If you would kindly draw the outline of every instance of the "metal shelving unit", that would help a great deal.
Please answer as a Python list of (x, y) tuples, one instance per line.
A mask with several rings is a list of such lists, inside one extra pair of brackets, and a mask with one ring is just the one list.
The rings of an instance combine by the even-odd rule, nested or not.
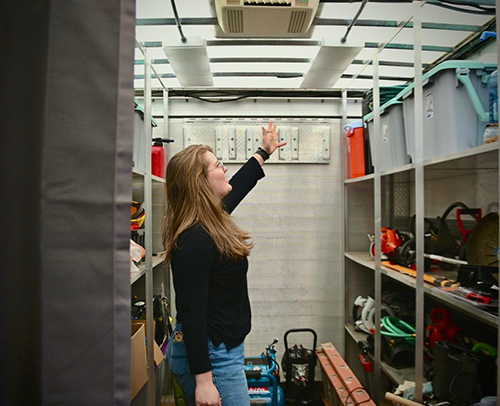
[[(498, 324), (498, 316), (478, 308), (474, 306), (445, 293), (437, 287), (428, 283), (424, 283), (424, 293), (470, 316), (475, 318), (480, 321), (494, 327)], [(416, 280), (411, 276), (402, 273), (382, 265), (381, 273), (388, 277), (414, 289), (416, 288)], [(375, 269), (375, 261), (365, 252), (346, 252), (345, 257), (365, 267), (374, 271)], [(440, 274), (447, 273), (443, 271)]]
[[(454, 169), (498, 169), (498, 150), (499, 148), (498, 143), (490, 143), (465, 150), (456, 152), (431, 159), (424, 160), (423, 163), (424, 167), (431, 168), (435, 165), (446, 163), (456, 164)], [(486, 160), (478, 161), (480, 156), (485, 156)], [(484, 167), (489, 164), (489, 167)]]
[(151, 175), (151, 177), (152, 181), (165, 184), (166, 183), (165, 179), (154, 175)]
[[(145, 263), (146, 262), (141, 262), (138, 266), (140, 273), (134, 277), (131, 281), (131, 285), (132, 285), (139, 280), (142, 276), (146, 274), (146, 270), (147, 270)], [(166, 256), (162, 255), (155, 255), (157, 256), (153, 256), (152, 263), (152, 267), (153, 269), (164, 262)]]
[(355, 178), (349, 179), (347, 179), (343, 182), (346, 184), (358, 183), (363, 182), (369, 180), (373, 180), (374, 178), (374, 174), (369, 174), (362, 177)]
[[(153, 296), (160, 294), (170, 300), (170, 284), (168, 267), (164, 266), (165, 257), (161, 240), (162, 219), (166, 205), (166, 201), (164, 189), (166, 180), (151, 173), (152, 117), (152, 103), (151, 80), (154, 70), (151, 63), (151, 57), (147, 50), (140, 43), (136, 42), (136, 46), (144, 56), (145, 85), (144, 92), (144, 115), (145, 137), (141, 140), (142, 146), (141, 151), (145, 151), (144, 161), (146, 170), (133, 168), (133, 199), (144, 202), (146, 217), (144, 223), (144, 247), (146, 251), (145, 259), (138, 266), (140, 272), (131, 282), (132, 292), (137, 291), (145, 298), (146, 306), (146, 337), (154, 337), (153, 306)], [(159, 404), (164, 393), (171, 389), (164, 361), (159, 368), (155, 368), (153, 340), (147, 340), (148, 380), (146, 385), (132, 402), (132, 406), (153, 406)], [(164, 110), (164, 122), (168, 124), (168, 91), (165, 89), (163, 98)], [(168, 125), (163, 125), (163, 138), (168, 138)]]
[[(427, 160), (423, 162), (424, 175), (423, 184), (425, 189), (429, 183), (437, 181), (454, 183), (459, 181), (465, 176), (482, 176), (486, 173), (494, 173), (497, 177), (499, 164), (498, 155), (499, 144), (495, 143), (481, 146)], [(499, 322), (498, 316), (459, 299), (444, 292), (437, 286), (424, 282), (421, 292), (427, 298), (431, 298), (491, 328), (496, 329)], [(354, 197), (355, 201), (346, 199), (347, 212), (349, 211), (349, 204), (354, 205), (358, 199), (358, 203), (364, 206), (373, 204), (374, 182), (374, 175), (368, 175), (360, 178), (345, 180), (344, 184), (347, 189), (346, 195), (349, 195), (349, 189)], [(363, 268), (374, 272), (374, 277), (377, 271), (376, 262), (369, 254), (369, 242), (366, 237), (366, 241), (356, 246), (355, 251), (345, 251), (346, 265), (347, 272), (349, 273), (350, 262), (359, 265)], [(390, 268), (380, 265), (380, 275), (396, 281), (417, 291), (418, 287), (416, 278), (399, 272)], [(405, 380), (414, 380), (415, 374), (415, 369), (404, 372), (392, 368), (381, 361), (380, 370), (394, 382), (401, 383)], [(380, 174), (382, 181), (392, 175), (402, 174), (408, 172), (414, 176), (415, 165), (410, 164)], [(346, 330), (356, 342), (356, 337), (346, 324)], [(452, 279), (456, 278), (456, 272), (446, 276)], [(346, 273), (347, 288), (349, 291), (349, 274)], [(375, 218), (375, 212), (367, 214), (372, 217), (372, 225)], [(347, 225), (349, 223), (349, 216), (354, 217), (354, 214), (347, 213)], [(356, 234), (362, 236), (367, 233), (351, 231)], [(415, 178), (411, 178), (412, 186), (415, 182)], [(374, 226), (371, 227), (370, 232), (374, 231)], [(440, 274), (447, 275), (443, 270)], [(369, 221), (365, 219), (365, 226)], [(409, 375), (413, 379), (408, 379)], [(360, 226), (355, 223), (356, 227)]]
[(134, 167), (132, 170), (133, 175), (136, 176), (144, 177), (144, 171), (142, 171)]
[(392, 170), (382, 171), (381, 170), (380, 175), (381, 177), (385, 176), (392, 175), (409, 171), (416, 169), (414, 164), (409, 164), (401, 167), (390, 169)]
[[(386, 362), (381, 360), (381, 369), (392, 382), (397, 385), (405, 381), (412, 381), (414, 378), (415, 370), (412, 368), (397, 369), (393, 367)], [(345, 329), (349, 336), (357, 343), (365, 341), (368, 334), (362, 332), (356, 331), (353, 324), (349, 323), (345, 325)]]
[[(146, 252), (144, 260), (139, 265), (140, 273), (131, 283), (131, 289), (140, 291), (140, 296), (144, 297), (146, 304), (146, 337), (150, 338), (154, 337), (153, 301), (153, 270), (154, 266), (153, 259), (153, 209), (152, 195), (154, 177), (151, 173), (151, 147), (152, 133), (151, 122), (152, 118), (151, 101), (151, 60), (146, 51), (143, 51), (145, 59), (145, 92), (144, 115), (144, 138), (139, 142), (143, 143), (141, 150), (144, 152), (145, 171), (133, 168), (133, 199), (144, 202), (144, 207), (146, 215), (143, 225), (144, 229), (144, 242), (143, 247)], [(133, 400), (132, 404), (145, 404), (149, 406), (155, 405), (155, 387), (154, 354), (153, 339), (147, 339), (147, 352), (148, 380), (145, 386)], [(143, 283), (139, 288), (138, 283), (144, 279)], [(145, 396), (141, 393), (145, 390)]]
[[(406, 380), (416, 382), (416, 400), (421, 402), (425, 370), (424, 366), (425, 304), (433, 305), (439, 303), (490, 331), (498, 337), (499, 317), (444, 292), (438, 287), (424, 281), (423, 231), (425, 216), (436, 217), (452, 202), (468, 199), (477, 207), (486, 207), (486, 201), (499, 204), (499, 143), (488, 144), (428, 159), (423, 159), (423, 136), (422, 121), (416, 120), (415, 134), (417, 150), (414, 163), (384, 171), (377, 171), (378, 153), (378, 143), (372, 143), (374, 153), (375, 173), (357, 178), (344, 180), (343, 204), (344, 210), (344, 260), (346, 354), (353, 357), (348, 363), (357, 364), (357, 343), (366, 336), (354, 330), (351, 313), (352, 301), (359, 295), (364, 296), (371, 292), (375, 294), (376, 321), (381, 319), (382, 278), (387, 281), (394, 281), (414, 291), (416, 321), (416, 348), (415, 367), (399, 370), (393, 368), (381, 359), (381, 340), (379, 331), (374, 336), (374, 371), (376, 393), (371, 396), (380, 404), (384, 389), (380, 386), (382, 374), (389, 378), (396, 385)], [(408, 217), (416, 215), (417, 257), (417, 267), (419, 271), (416, 278), (383, 266), (380, 256), (381, 239), (380, 228), (389, 225), (394, 219), (394, 211), (390, 217), (388, 212), (394, 209), (394, 186), (405, 188), (408, 194), (406, 198)], [(414, 24), (415, 40), (415, 99), (423, 101), (421, 59), (420, 24), (416, 3)], [(372, 62), (374, 73), (373, 104), (374, 118), (374, 132), (369, 135), (381, 140), (380, 110), (378, 80), (378, 52), (375, 52)], [(373, 258), (369, 255), (370, 243), (366, 234), (375, 235), (377, 257)], [(415, 103), (416, 117), (423, 117), (422, 103)], [(456, 280), (456, 273), (447, 275)]]
[[(487, 170), (498, 169), (498, 143), (492, 143), (441, 156), (431, 159), (424, 160), (422, 164), (424, 168), (428, 170), (439, 169), (457, 172), (453, 176), (460, 176), (464, 173), (459, 171), (482, 170)], [(415, 169), (415, 164), (409, 164), (403, 166), (380, 172), (381, 177), (410, 171)], [(350, 179), (346, 179), (343, 183), (348, 184), (363, 182), (374, 178), (374, 174), (370, 174), (362, 177)], [(429, 178), (426, 173), (427, 179)]]

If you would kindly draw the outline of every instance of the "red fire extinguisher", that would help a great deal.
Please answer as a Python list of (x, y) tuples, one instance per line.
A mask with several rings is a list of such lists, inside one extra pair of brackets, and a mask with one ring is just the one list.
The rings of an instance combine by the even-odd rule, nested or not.
[(152, 175), (159, 176), (157, 177), (165, 178), (165, 151), (163, 145), (165, 143), (169, 143), (174, 141), (173, 139), (153, 138), (152, 155)]

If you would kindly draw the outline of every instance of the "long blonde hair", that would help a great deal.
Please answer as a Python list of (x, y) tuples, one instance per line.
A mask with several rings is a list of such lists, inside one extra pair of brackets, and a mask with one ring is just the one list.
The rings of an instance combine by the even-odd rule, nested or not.
[(206, 152), (213, 152), (209, 146), (203, 145), (191, 145), (173, 156), (168, 163), (166, 173), (166, 188), (167, 208), (163, 220), (163, 233), (162, 238), (167, 260), (170, 263), (173, 248), (178, 248), (177, 241), (182, 232), (197, 222), (208, 232), (222, 256), (238, 259), (248, 256), (254, 245), (248, 241), (250, 234), (240, 229), (235, 223), (228, 213), (224, 211), (222, 200), (213, 190), (208, 180), (208, 165), (204, 158)]

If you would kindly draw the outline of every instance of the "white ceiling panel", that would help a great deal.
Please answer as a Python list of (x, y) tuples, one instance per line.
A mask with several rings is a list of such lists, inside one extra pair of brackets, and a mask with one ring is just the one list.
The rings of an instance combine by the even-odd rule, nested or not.
[[(218, 25), (214, 5), (215, 0), (175, 0), (183, 34), (187, 37), (198, 36), (207, 41), (207, 52), (214, 81), (214, 87), (247, 88), (298, 88), (316, 55), (324, 38), (340, 39), (346, 34), (347, 26), (361, 8), (361, 1), (347, 2), (321, 0), (316, 17), (309, 31), (300, 37), (264, 38), (238, 38), (222, 33)], [(363, 64), (373, 58), (376, 47), (390, 40), (389, 45), (379, 53), (381, 86), (401, 85), (399, 78), (412, 78), (414, 74), (413, 62), (415, 58), (413, 52), (414, 32), (412, 28), (400, 29), (396, 26), (413, 14), (413, 3), (396, 1), (390, 2), (368, 2), (347, 37), (347, 42), (358, 42), (365, 45), (351, 65), (347, 67), (332, 89), (342, 89), (349, 85), (353, 89), (365, 90), (373, 87), (373, 67), (369, 65), (363, 68)], [(423, 28), (421, 32), (422, 45), (427, 48), (422, 53), (422, 60), (426, 68), (447, 56), (450, 51), (460, 51), (457, 47), (465, 41), (475, 39), (484, 28), (494, 20), (492, 15), (459, 12), (426, 3), (421, 9)], [(179, 88), (180, 84), (160, 45), (162, 41), (180, 37), (170, 0), (139, 0), (137, 4), (136, 39), (151, 57), (155, 71), (160, 75), (165, 86)], [(143, 85), (144, 57), (141, 51), (136, 49), (135, 86), (139, 90)], [(161, 83), (154, 78), (151, 85), (160, 89)], [(488, 61), (495, 58), (488, 50)], [(453, 7), (461, 7), (457, 4), (441, 3)]]
[(271, 88), (275, 89), (280, 88), (286, 89), (291, 88), (299, 88), (303, 78), (281, 78), (279, 79), (267, 77), (214, 77), (214, 87), (241, 88), (255, 88), (262, 89)]
[[(182, 18), (186, 18), (215, 16), (215, 11), (213, 8), (213, 1), (207, 0), (177, 0), (175, 4), (179, 15)], [(173, 13), (170, 0), (137, 0), (136, 14), (137, 18), (150, 18), (173, 17)]]
[(212, 72), (283, 72), (300, 72), (304, 73), (308, 68), (311, 64), (306, 63), (235, 63), (211, 63)]
[[(178, 29), (175, 25), (161, 26), (154, 25), (152, 26), (136, 26), (136, 39), (141, 42), (148, 41), (158, 41), (164, 40), (170, 37), (180, 38)], [(214, 26), (206, 25), (182, 25), (183, 32), (186, 37), (193, 36), (199, 36), (205, 39), (215, 39), (215, 30)]]
[[(352, 19), (360, 8), (361, 2), (349, 3), (338, 3), (321, 3), (317, 16), (321, 18), (333, 18)], [(383, 20), (387, 19), (387, 7), (384, 7), (384, 3), (372, 3), (368, 2), (362, 13), (361, 18), (366, 19), (374, 19)], [(390, 4), (391, 12), (391, 19), (397, 20), (401, 20), (408, 16), (413, 7), (411, 3), (400, 3), (394, 2)]]

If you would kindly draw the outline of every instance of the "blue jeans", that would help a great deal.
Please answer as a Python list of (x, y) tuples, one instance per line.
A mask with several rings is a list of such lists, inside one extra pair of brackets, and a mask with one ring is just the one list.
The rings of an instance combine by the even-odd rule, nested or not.
[[(250, 406), (247, 382), (243, 366), (244, 364), (244, 345), (243, 343), (236, 347), (228, 350), (223, 342), (217, 348), (210, 339), (208, 341), (209, 353), (212, 369), (213, 380), (215, 385), (219, 392), (223, 406)], [(186, 400), (190, 406), (195, 406), (195, 390), (196, 386), (195, 377), (190, 372), (187, 357), (187, 353), (185, 345), (183, 341), (178, 341), (179, 333), (183, 330), (178, 323), (171, 337), (167, 347), (166, 355), (170, 368), (172, 374), (183, 390)]]

